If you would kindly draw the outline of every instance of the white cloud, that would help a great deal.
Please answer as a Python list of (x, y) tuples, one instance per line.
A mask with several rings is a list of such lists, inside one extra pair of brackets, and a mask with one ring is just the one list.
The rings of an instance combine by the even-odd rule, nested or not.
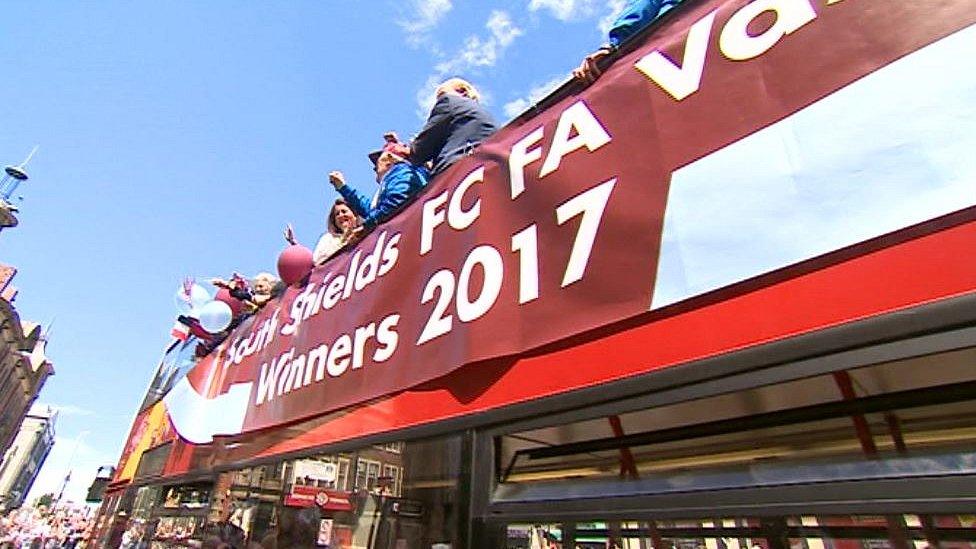
[(625, 6), (627, 0), (607, 0), (606, 5), (607, 10), (598, 23), (598, 27), (602, 34), (606, 35), (609, 31), (618, 16)]
[(433, 106), (434, 102), (434, 93), (436, 88), (443, 78), (443, 75), (437, 74), (432, 74), (427, 79), (421, 88), (416, 92), (416, 97), (418, 108), (417, 113), (419, 118), (426, 118)]
[(524, 31), (514, 23), (507, 12), (496, 10), (491, 13), (484, 27), (488, 30), (488, 36), (471, 35), (466, 38), (463, 46), (455, 55), (436, 64), (433, 71), (417, 94), (419, 108), (418, 113), (422, 118), (426, 116), (433, 104), (433, 92), (438, 83), (450, 76), (459, 75), (478, 69), (489, 68), (495, 66), (506, 50)]
[(528, 7), (530, 12), (547, 11), (556, 19), (565, 22), (585, 20), (595, 16), (599, 13), (603, 13), (603, 16), (599, 18), (597, 26), (602, 34), (606, 34), (626, 4), (626, 0), (530, 0)]
[(522, 30), (514, 25), (509, 15), (503, 11), (493, 11), (487, 21), (486, 26), (491, 32), (493, 37), (497, 40), (502, 47), (507, 47), (514, 39), (523, 34)]
[(557, 19), (561, 21), (568, 21), (584, 19), (594, 15), (598, 4), (600, 4), (600, 0), (530, 0), (528, 8), (532, 12), (543, 10), (547, 10)]
[(526, 97), (516, 99), (505, 104), (503, 108), (505, 114), (509, 119), (514, 118), (545, 97), (561, 85), (568, 79), (568, 75), (557, 75), (547, 82), (532, 87)]
[(64, 416), (90, 416), (96, 413), (92, 410), (74, 405), (68, 404), (66, 405), (52, 404), (51, 407), (57, 410), (58, 414)]
[(515, 25), (508, 14), (502, 11), (493, 11), (485, 25), (489, 32), (489, 36), (485, 37), (474, 35), (469, 36), (465, 39), (464, 46), (454, 57), (440, 63), (435, 67), (438, 73), (444, 75), (461, 72), (475, 68), (490, 67), (494, 66), (507, 48), (511, 45), (518, 36), (524, 34), (523, 30)]
[(104, 465), (115, 465), (117, 456), (103, 452), (91, 446), (84, 440), (87, 435), (84, 431), (75, 437), (56, 436), (54, 446), (41, 468), (28, 496), (28, 502), (46, 493), (58, 494), (66, 476), (70, 470), (70, 479), (65, 488), (63, 499), (67, 501), (82, 502), (89, 486), (93, 480), (98, 468)]
[(408, 44), (416, 47), (429, 39), (430, 34), (450, 11), (453, 7), (452, 0), (413, 0), (410, 4), (410, 18), (396, 22), (406, 34)]
[(502, 109), (509, 120), (514, 118), (529, 108), (535, 102), (526, 98), (519, 98), (505, 104)]

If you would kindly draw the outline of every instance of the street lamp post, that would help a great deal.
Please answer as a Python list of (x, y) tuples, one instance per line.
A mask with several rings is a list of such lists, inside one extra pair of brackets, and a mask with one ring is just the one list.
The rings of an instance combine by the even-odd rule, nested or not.
[(31, 152), (21, 164), (17, 165), (9, 165), (4, 167), (3, 174), (0, 174), (0, 232), (5, 228), (11, 228), (18, 225), (18, 221), (15, 215), (18, 209), (11, 201), (13, 194), (22, 183), (30, 178), (25, 169), (27, 164), (36, 152), (38, 148), (36, 145)]
[(83, 438), (91, 432), (87, 430), (85, 430), (80, 432), (78, 436), (76, 437), (74, 446), (66, 467), (67, 471), (56, 498), (52, 504), (52, 508), (57, 506), (60, 502), (62, 498), (67, 485), (70, 480), (72, 473), (72, 465), (76, 454)]
[(8, 206), (14, 192), (16, 191), (20, 184), (30, 178), (25, 170), (26, 166), (38, 149), (36, 145), (25, 160), (18, 165), (9, 165), (4, 168), (5, 175), (0, 180), (0, 199), (7, 202)]

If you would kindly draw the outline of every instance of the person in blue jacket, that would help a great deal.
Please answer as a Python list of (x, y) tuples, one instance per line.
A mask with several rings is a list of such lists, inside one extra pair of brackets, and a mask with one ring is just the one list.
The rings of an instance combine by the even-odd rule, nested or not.
[(622, 43), (645, 28), (662, 15), (681, 2), (681, 0), (629, 0), (613, 24), (609, 32), (608, 43), (585, 58), (579, 67), (573, 71), (574, 77), (586, 85), (593, 83), (602, 73), (598, 65), (599, 60), (617, 50)]
[(425, 168), (412, 165), (402, 153), (406, 150), (405, 145), (389, 140), (382, 150), (370, 154), (370, 159), (374, 162), (377, 181), (380, 187), (377, 193), (370, 199), (346, 184), (343, 174), (337, 170), (328, 174), (331, 183), (355, 213), (362, 218), (362, 224), (350, 230), (355, 234), (360, 234), (364, 231), (371, 230), (391, 217), (427, 184), (429, 176)]

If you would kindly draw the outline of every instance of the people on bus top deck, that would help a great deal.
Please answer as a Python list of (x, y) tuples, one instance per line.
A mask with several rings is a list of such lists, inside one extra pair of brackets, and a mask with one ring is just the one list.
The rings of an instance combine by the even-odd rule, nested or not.
[(362, 225), (350, 231), (352, 239), (363, 230), (370, 230), (391, 217), (418, 192), (427, 184), (429, 175), (425, 168), (411, 164), (405, 156), (407, 149), (404, 145), (388, 137), (388, 141), (378, 155), (371, 153), (370, 158), (375, 163), (376, 180), (381, 186), (373, 198), (369, 199), (345, 183), (344, 175), (337, 170), (330, 173), (330, 182), (345, 200), (352, 211), (362, 218)]
[(331, 209), (327, 221), (327, 230), (318, 241), (313, 252), (313, 259), (316, 265), (320, 265), (347, 245), (350, 241), (351, 230), (362, 224), (362, 219), (355, 213), (344, 199), (338, 198)]
[(246, 302), (251, 300), (253, 296), (250, 285), (243, 277), (236, 273), (234, 273), (229, 281), (219, 278), (210, 279), (211, 284), (218, 288), (227, 289), (233, 298)]
[[(313, 251), (313, 260), (316, 265), (321, 265), (347, 245), (350, 241), (351, 231), (362, 223), (361, 219), (355, 214), (343, 198), (337, 198), (331, 209), (327, 218), (326, 229), (318, 241)], [(285, 240), (294, 245), (298, 243), (292, 225), (288, 224), (284, 232)]]
[(435, 176), (468, 154), (483, 141), (497, 131), (497, 125), (492, 116), (480, 103), (480, 94), (472, 84), (460, 78), (452, 78), (439, 85), (435, 91), (436, 102), (423, 128), (410, 144), (409, 159), (413, 164), (420, 166), (428, 162), (432, 163), (431, 177)]
[(256, 275), (253, 280), (252, 287), (252, 302), (259, 307), (262, 307), (273, 299), (279, 296), (284, 292), (285, 286), (277, 277), (267, 272), (263, 272)]
[(211, 333), (204, 329), (198, 319), (185, 315), (180, 315), (177, 320), (188, 327), (191, 334), (200, 340), (195, 350), (195, 356), (200, 357), (205, 356), (211, 352), (225, 340), (235, 328), (241, 324), (246, 318), (255, 313), (266, 304), (284, 292), (284, 286), (275, 276), (268, 273), (258, 273), (251, 283), (235, 272), (229, 280), (215, 278), (211, 279), (210, 283), (219, 288), (227, 289), (232, 297), (241, 301), (244, 306), (243, 312), (233, 318), (228, 327), (217, 333)]
[(614, 22), (608, 34), (608, 43), (584, 59), (579, 67), (573, 71), (574, 77), (586, 85), (593, 83), (603, 73), (598, 65), (599, 60), (612, 53), (625, 41), (645, 28), (662, 15), (680, 3), (683, 0), (629, 0)]
[(218, 278), (211, 279), (211, 283), (216, 287), (229, 289), (231, 296), (244, 302), (250, 312), (254, 312), (282, 293), (284, 289), (283, 284), (272, 274), (264, 272), (256, 275), (251, 283), (235, 273), (230, 281)]

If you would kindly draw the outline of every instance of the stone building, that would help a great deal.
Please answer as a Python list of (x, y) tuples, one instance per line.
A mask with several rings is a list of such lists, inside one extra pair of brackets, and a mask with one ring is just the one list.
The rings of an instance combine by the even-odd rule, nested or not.
[(9, 284), (15, 269), (0, 264), (0, 453), (6, 453), (20, 428), (22, 422), (46, 380), (55, 371), (45, 354), (46, 341), (42, 334), (41, 326), (21, 320), (12, 302), (16, 292)]
[(35, 404), (25, 417), (10, 449), (6, 452), (0, 465), (0, 510), (4, 511), (20, 507), (38, 474), (54, 443), (55, 427), (57, 411), (48, 406)]

